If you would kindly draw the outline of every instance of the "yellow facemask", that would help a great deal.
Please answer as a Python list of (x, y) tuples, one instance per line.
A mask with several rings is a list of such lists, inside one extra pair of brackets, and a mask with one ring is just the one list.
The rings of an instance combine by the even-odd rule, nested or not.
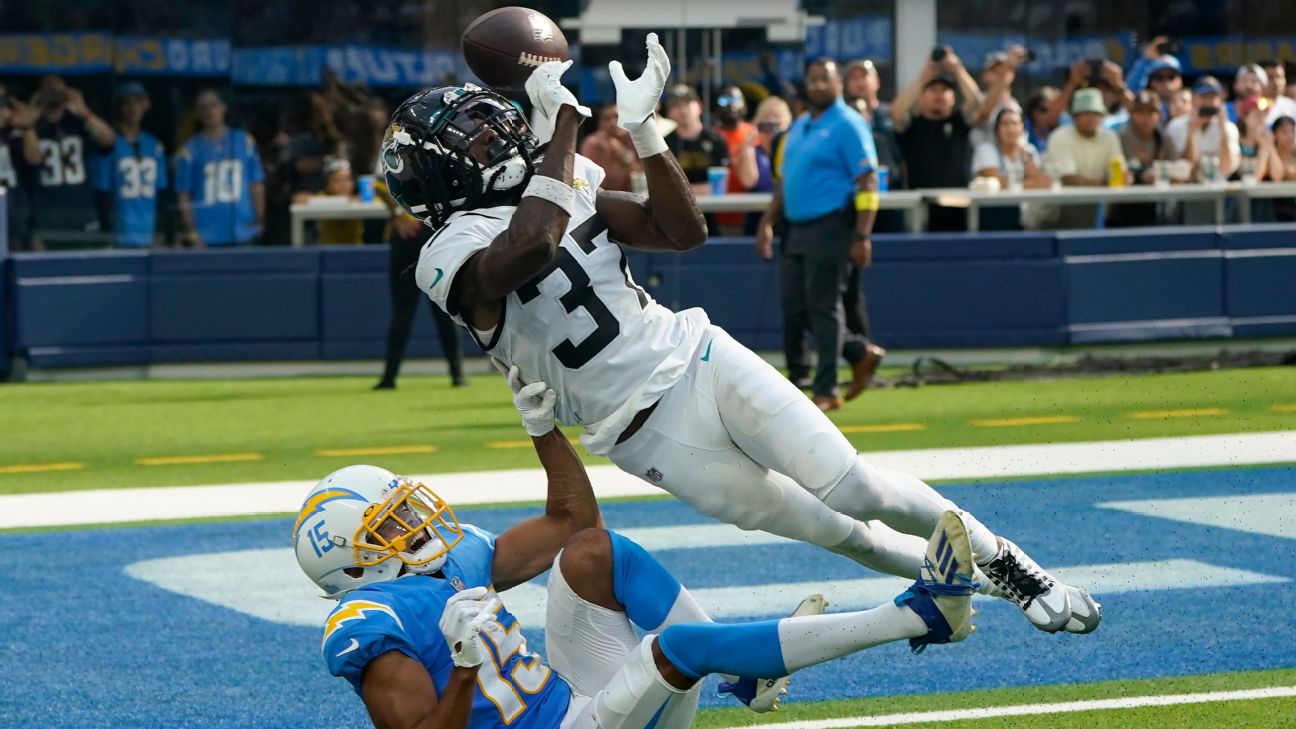
[[(357, 566), (373, 566), (393, 557), (410, 566), (426, 565), (445, 556), (463, 537), (463, 530), (449, 505), (423, 484), (404, 481), (380, 504), (372, 504), (365, 510), (363, 522), (354, 535), (353, 545)], [(437, 539), (442, 546), (439, 550), (413, 557), (431, 539)], [(366, 552), (374, 556), (366, 558), (361, 554)]]

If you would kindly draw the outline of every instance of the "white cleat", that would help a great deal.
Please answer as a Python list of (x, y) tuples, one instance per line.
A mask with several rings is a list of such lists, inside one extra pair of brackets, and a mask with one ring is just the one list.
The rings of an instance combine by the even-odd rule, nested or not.
[(1071, 609), (1070, 619), (1063, 629), (1067, 632), (1077, 634), (1087, 634), (1097, 629), (1102, 619), (1102, 611), (1101, 606), (1084, 588), (1066, 585)]
[(1058, 581), (1035, 562), (1019, 547), (1009, 540), (1000, 537), (1001, 548), (999, 555), (988, 563), (979, 566), (996, 589), (996, 593), (1018, 605), (1027, 618), (1036, 628), (1054, 634), (1064, 629), (1074, 619), (1068, 586)]
[[(721, 681), (718, 691), (722, 694), (729, 693), (757, 714), (781, 710), (781, 699), (787, 695), (791, 676), (784, 676), (779, 678), (767, 679), (740, 678), (736, 683)], [(822, 594), (815, 594), (803, 599), (790, 617), (799, 617), (823, 614), (829, 604)]]

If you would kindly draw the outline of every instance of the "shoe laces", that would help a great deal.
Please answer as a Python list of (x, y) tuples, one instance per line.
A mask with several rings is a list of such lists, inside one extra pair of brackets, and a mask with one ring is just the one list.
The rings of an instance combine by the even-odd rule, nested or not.
[(1008, 548), (1000, 558), (989, 565), (988, 576), (993, 576), (1013, 597), (1023, 608), (1028, 607), (1034, 598), (1049, 590), (1053, 584), (1038, 566), (1028, 559), (1019, 560), (1015, 549)]

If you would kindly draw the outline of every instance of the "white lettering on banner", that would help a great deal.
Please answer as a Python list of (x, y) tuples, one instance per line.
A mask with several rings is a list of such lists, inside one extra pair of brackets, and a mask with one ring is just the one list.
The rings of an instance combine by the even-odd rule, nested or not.
[(211, 51), (209, 43), (201, 41), (196, 41), (192, 43), (191, 51), (192, 57), (192, 65), (191, 70), (195, 72), (209, 73), (213, 71)]
[(188, 44), (182, 40), (171, 40), (166, 45), (166, 49), (167, 63), (169, 68), (177, 72), (188, 69), (190, 64), (190, 56)]

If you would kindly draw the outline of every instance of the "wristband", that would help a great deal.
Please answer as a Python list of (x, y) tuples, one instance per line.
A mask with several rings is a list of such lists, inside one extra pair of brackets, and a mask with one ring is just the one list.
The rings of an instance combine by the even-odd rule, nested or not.
[(646, 120), (634, 126), (626, 128), (630, 135), (638, 154), (641, 159), (657, 155), (667, 151), (668, 147), (656, 124), (654, 116), (649, 116)]
[(856, 194), (854, 204), (856, 212), (865, 211), (877, 211), (880, 207), (880, 197), (878, 193), (874, 191), (861, 191)]
[(575, 198), (575, 190), (570, 186), (553, 178), (534, 174), (523, 193), (521, 197), (536, 197), (548, 201), (562, 209), (570, 217), (573, 213)]

